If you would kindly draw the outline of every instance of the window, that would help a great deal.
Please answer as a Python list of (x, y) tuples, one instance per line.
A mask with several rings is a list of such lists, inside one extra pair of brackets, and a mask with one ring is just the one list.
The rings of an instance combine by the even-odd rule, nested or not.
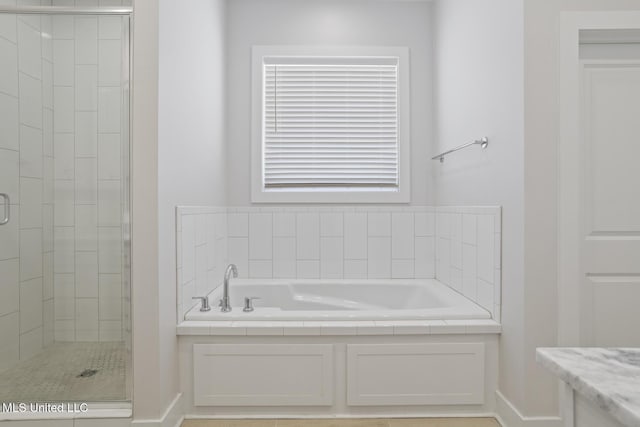
[(253, 72), (254, 81), (252, 198), (254, 202), (409, 202), (408, 58), (407, 48), (376, 48), (328, 49), (293, 47), (254, 47)]

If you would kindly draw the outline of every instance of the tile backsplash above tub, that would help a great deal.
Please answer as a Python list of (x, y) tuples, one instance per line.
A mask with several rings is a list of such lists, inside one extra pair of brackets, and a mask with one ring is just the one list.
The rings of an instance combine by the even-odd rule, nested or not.
[(500, 322), (501, 290), (501, 207), (437, 207), (436, 212), (436, 278), (491, 312), (494, 319)]
[[(248, 278), (297, 278), (312, 279), (329, 278), (333, 279), (388, 278), (429, 278), (435, 275), (434, 251), (435, 245), (434, 228), (423, 224), (416, 228), (416, 221), (434, 222), (433, 212), (425, 212), (425, 208), (346, 208), (228, 208), (228, 258), (238, 266), (240, 276)], [(422, 234), (416, 234), (418, 229)]]
[[(500, 208), (364, 207), (314, 207), (253, 208), (177, 207), (177, 249), (178, 321), (182, 321), (185, 312), (196, 304), (192, 297), (206, 294), (221, 284), (226, 263), (237, 264), (239, 277), (249, 278), (354, 279), (407, 279), (436, 277), (462, 293), (461, 282), (450, 278), (462, 275), (462, 255), (451, 253), (463, 240), (453, 238), (450, 231), (445, 233), (444, 220), (450, 222), (446, 229), (451, 230), (451, 224), (465, 213), (468, 223), (480, 230), (489, 214), (498, 225), (489, 231), (499, 230)], [(477, 278), (475, 288), (483, 291), (467, 295), (477, 303), (479, 294), (486, 299), (486, 283), (494, 284), (495, 280), (489, 280), (482, 264), (482, 284)], [(478, 242), (485, 242), (485, 233), (473, 239), (474, 255), (483, 262), (487, 258), (479, 255)], [(449, 243), (449, 256), (444, 255), (444, 246), (453, 239), (454, 243)], [(495, 315), (495, 309), (481, 304)], [(436, 255), (437, 246), (441, 251), (441, 256)], [(445, 264), (453, 262), (445, 271)]]
[(176, 207), (176, 253), (177, 304), (178, 322), (182, 321), (186, 312), (197, 303), (192, 297), (207, 295), (221, 283), (227, 263), (227, 216), (225, 208), (207, 207)]

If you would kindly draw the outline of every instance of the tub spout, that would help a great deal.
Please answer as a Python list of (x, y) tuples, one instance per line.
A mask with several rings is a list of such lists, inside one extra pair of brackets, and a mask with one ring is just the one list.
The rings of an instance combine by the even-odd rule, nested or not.
[(229, 280), (232, 273), (234, 278), (237, 278), (238, 274), (236, 264), (231, 264), (227, 266), (224, 277), (223, 288), (223, 296), (220, 302), (221, 310), (223, 312), (230, 312), (232, 309), (230, 304), (229, 289)]

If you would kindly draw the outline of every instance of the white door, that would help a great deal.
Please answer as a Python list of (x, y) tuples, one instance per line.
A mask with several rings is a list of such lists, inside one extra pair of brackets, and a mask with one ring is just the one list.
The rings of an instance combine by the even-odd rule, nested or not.
[[(579, 344), (585, 346), (640, 346), (640, 60), (630, 59), (590, 59), (581, 61), (581, 99), (579, 151), (577, 166), (578, 199), (581, 207), (577, 221), (581, 231), (579, 247)], [(612, 44), (611, 53), (616, 48)]]
[(558, 344), (562, 346), (640, 346), (640, 11), (562, 12), (560, 27), (559, 124), (558, 217)]

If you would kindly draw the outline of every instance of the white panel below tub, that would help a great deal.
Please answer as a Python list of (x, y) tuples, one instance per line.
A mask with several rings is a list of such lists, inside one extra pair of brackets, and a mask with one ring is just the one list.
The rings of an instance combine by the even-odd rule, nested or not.
[(333, 345), (243, 344), (194, 344), (194, 406), (328, 406), (333, 404), (334, 373), (333, 368)]
[(347, 367), (348, 377), (347, 392), (348, 406), (414, 405), (484, 404), (484, 343), (438, 343), (436, 344), (376, 345), (347, 345)]

